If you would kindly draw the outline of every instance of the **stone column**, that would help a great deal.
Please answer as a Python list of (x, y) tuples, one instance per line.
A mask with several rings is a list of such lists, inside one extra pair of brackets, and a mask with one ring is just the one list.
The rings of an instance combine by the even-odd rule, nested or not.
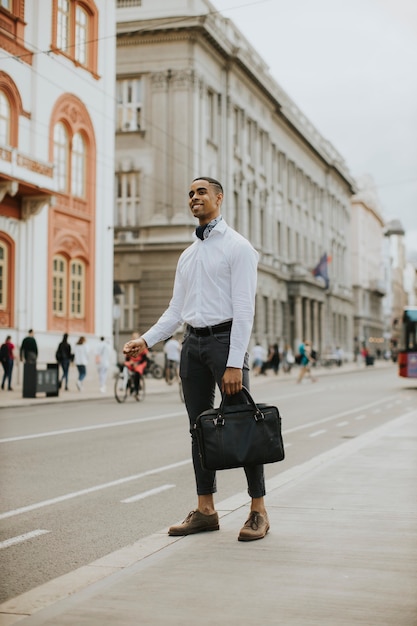
[(302, 300), (301, 296), (295, 296), (294, 300), (295, 304), (295, 319), (294, 330), (295, 344), (294, 349), (298, 351), (298, 347), (301, 342), (303, 338), (302, 336), (303, 332), (302, 321)]
[(305, 337), (307, 340), (311, 340), (312, 336), (311, 321), (311, 303), (310, 299), (306, 298), (305, 301), (304, 321), (305, 333)]
[(318, 301), (314, 300), (312, 304), (313, 306), (313, 334), (312, 339), (313, 343), (318, 351), (319, 351), (319, 343), (320, 339), (319, 332), (319, 305)]

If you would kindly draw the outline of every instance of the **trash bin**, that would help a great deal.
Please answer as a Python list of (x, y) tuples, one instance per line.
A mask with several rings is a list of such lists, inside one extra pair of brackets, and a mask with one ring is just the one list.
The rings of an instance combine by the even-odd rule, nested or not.
[(366, 358), (366, 366), (369, 366), (374, 365), (374, 357), (370, 355), (367, 355)]
[(36, 363), (29, 363), (25, 362), (23, 370), (23, 387), (22, 394), (23, 398), (32, 398), (36, 397), (37, 380)]
[(36, 392), (45, 392), (47, 397), (59, 396), (59, 380), (58, 369), (59, 367), (57, 363), (49, 363), (46, 365), (46, 369), (38, 369), (36, 373)]

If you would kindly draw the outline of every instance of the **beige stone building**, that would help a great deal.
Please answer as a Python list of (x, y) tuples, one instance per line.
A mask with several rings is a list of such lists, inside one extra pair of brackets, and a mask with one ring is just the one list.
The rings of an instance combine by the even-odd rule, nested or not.
[[(227, 222), (251, 241), (260, 254), (254, 337), (266, 345), (277, 341), (282, 345), (289, 343), (296, 349), (301, 338), (310, 338), (322, 354), (340, 345), (348, 355), (353, 349), (353, 303), (350, 268), (350, 247), (351, 197), (355, 190), (354, 182), (338, 152), (322, 137), (271, 76), (265, 63), (231, 21), (222, 17), (207, 0), (117, 0), (117, 123), (116, 146), (115, 272), (117, 308), (116, 322), (120, 345), (136, 330), (145, 331), (167, 307), (172, 290), (176, 262), (183, 249), (191, 243), (195, 224), (187, 205), (189, 182), (198, 175), (218, 178), (226, 189), (222, 213)], [(326, 253), (331, 261), (328, 266), (329, 286), (311, 272)]]
[(358, 355), (362, 346), (366, 346), (372, 354), (382, 354), (385, 348), (384, 329), (383, 299), (389, 288), (386, 267), (382, 260), (384, 256), (384, 223), (380, 210), (380, 205), (377, 195), (371, 191), (374, 183), (367, 177), (359, 182), (360, 191), (352, 197), (352, 210), (351, 235), (352, 281), (354, 300), (354, 340), (355, 350)]

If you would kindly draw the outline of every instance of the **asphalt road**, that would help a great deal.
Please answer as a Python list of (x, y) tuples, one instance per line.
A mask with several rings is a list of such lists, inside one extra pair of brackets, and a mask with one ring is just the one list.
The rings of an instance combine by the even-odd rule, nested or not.
[[(0, 413), (0, 458), (1, 494), (0, 533), (1, 582), (0, 603), (160, 530), (184, 518), (196, 503), (185, 410), (179, 399), (178, 390), (174, 388), (168, 393), (148, 396), (143, 403), (128, 402), (121, 406), (111, 399), (14, 408)], [(276, 379), (272, 376), (253, 379), (252, 390), (256, 401), (276, 403), (282, 413), (286, 460), (266, 467), (266, 479), (401, 415), (415, 405), (416, 389), (397, 377), (394, 366), (380, 369), (374, 368), (320, 378), (316, 384), (306, 381), (299, 385), (281, 375)], [(217, 502), (247, 489), (243, 470), (219, 472)]]

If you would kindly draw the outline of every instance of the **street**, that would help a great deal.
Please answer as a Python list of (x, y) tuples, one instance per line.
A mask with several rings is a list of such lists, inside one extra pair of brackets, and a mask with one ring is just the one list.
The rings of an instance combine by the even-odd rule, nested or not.
[[(2, 602), (164, 528), (183, 519), (196, 503), (186, 412), (175, 387), (164, 393), (148, 395), (143, 403), (128, 402), (120, 406), (112, 399), (22, 407), (0, 411), (2, 453), (0, 459), (2, 505), (1, 512), (2, 584), (0, 598)], [(282, 415), (286, 460), (266, 467), (266, 480), (282, 472), (404, 414), (415, 406), (417, 385), (398, 378), (396, 366), (392, 364), (379, 368), (369, 368), (320, 376), (314, 385), (308, 379), (298, 386), (294, 376), (283, 375), (252, 378), (252, 392), (256, 401), (277, 404)], [(219, 472), (217, 502), (247, 490), (243, 470)]]

